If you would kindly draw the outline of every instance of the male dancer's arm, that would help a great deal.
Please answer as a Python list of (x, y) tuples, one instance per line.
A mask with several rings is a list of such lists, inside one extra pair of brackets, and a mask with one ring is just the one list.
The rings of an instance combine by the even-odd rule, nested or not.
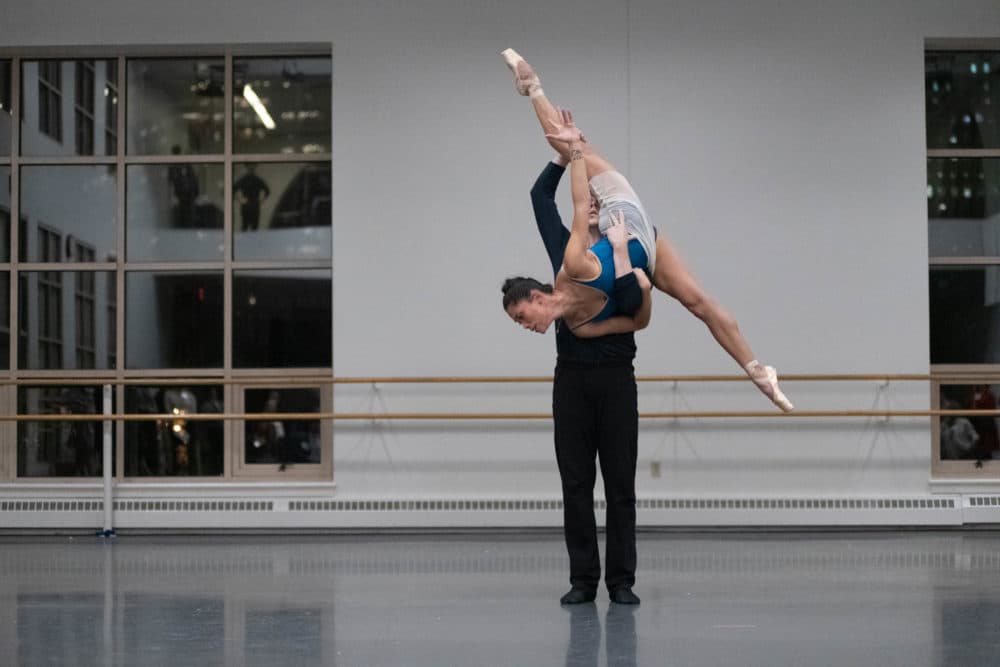
[(531, 189), (531, 199), (536, 223), (555, 275), (562, 266), (565, 247), (570, 235), (569, 231), (562, 223), (555, 200), (555, 194), (565, 168), (562, 158), (558, 156), (547, 164)]

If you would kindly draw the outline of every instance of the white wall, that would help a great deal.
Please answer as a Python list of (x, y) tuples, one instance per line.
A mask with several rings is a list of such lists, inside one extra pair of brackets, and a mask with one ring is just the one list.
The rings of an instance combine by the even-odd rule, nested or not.
[[(306, 0), (293, 12), (262, 2), (54, 2), (16, 3), (5, 10), (0, 43), (12, 45), (332, 42), (334, 58), (334, 363), (337, 376), (549, 374), (554, 363), (554, 340), (526, 334), (507, 320), (498, 303), (501, 279), (522, 272), (544, 276), (548, 265), (531, 218), (527, 189), (549, 156), (526, 100), (517, 97), (497, 51), (514, 45), (536, 65), (552, 101), (570, 106), (592, 141), (631, 178), (657, 225), (673, 240), (705, 287), (734, 312), (759, 357), (787, 373), (926, 373), (928, 369), (927, 248), (923, 73), (925, 37), (1000, 37), (1000, 5), (993, 0), (857, 3), (697, 0), (506, 2)], [(647, 494), (926, 493), (930, 467), (929, 421), (802, 420), (644, 424), (640, 445), (640, 492)], [(549, 425), (544, 421), (524, 424), (340, 424), (335, 440), (338, 495), (423, 496), (458, 494), (558, 495)], [(337, 411), (354, 412), (377, 404), (393, 410), (548, 410), (548, 389), (541, 385), (338, 389)], [(732, 373), (737, 370), (698, 323), (675, 304), (659, 298), (650, 328), (639, 335), (638, 374)], [(788, 384), (786, 391), (802, 409), (927, 408), (930, 396), (924, 384)], [(643, 386), (640, 408), (762, 409), (765, 403), (750, 385)]]

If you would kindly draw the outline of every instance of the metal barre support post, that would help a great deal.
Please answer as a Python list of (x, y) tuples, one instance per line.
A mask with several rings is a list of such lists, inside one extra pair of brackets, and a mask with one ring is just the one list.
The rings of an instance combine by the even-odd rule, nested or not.
[(112, 384), (104, 384), (103, 389), (103, 439), (102, 446), (104, 518), (102, 534), (105, 537), (112, 537), (115, 533), (113, 526), (113, 482), (112, 431), (112, 420), (108, 417), (112, 417)]

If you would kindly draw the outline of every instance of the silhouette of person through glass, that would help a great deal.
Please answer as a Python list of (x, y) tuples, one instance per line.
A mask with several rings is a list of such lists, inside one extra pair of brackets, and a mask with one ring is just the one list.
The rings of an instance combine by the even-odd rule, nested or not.
[[(991, 416), (972, 416), (970, 420), (979, 437), (977, 445), (977, 458), (981, 460), (993, 459), (1000, 447), (1000, 437), (995, 418)], [(969, 403), (969, 408), (979, 410), (997, 410), (997, 400), (989, 385), (976, 385), (973, 389)]]
[[(969, 419), (963, 416), (944, 416), (941, 420), (941, 460), (977, 460), (976, 446), (979, 439), (979, 435)], [(942, 408), (946, 410), (958, 410), (963, 406), (957, 401), (946, 397), (943, 401)]]
[(270, 190), (266, 182), (256, 174), (254, 164), (245, 164), (246, 173), (234, 183), (233, 188), (241, 204), (242, 231), (248, 231), (257, 230), (259, 226), (260, 208), (261, 203), (270, 196)]
[[(168, 179), (177, 202), (174, 214), (174, 226), (180, 228), (188, 228), (196, 226), (196, 201), (199, 194), (199, 184), (191, 164), (185, 163), (174, 163), (168, 169)], [(181, 155), (181, 149), (179, 145), (174, 145), (171, 150), (173, 155)]]

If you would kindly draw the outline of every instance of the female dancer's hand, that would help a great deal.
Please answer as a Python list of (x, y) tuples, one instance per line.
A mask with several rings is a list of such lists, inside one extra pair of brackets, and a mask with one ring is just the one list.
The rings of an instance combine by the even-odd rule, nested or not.
[(583, 141), (583, 136), (579, 128), (575, 126), (571, 111), (564, 109), (560, 109), (561, 124), (549, 119), (549, 124), (553, 127), (553, 131), (544, 135), (548, 138), (569, 144)]

